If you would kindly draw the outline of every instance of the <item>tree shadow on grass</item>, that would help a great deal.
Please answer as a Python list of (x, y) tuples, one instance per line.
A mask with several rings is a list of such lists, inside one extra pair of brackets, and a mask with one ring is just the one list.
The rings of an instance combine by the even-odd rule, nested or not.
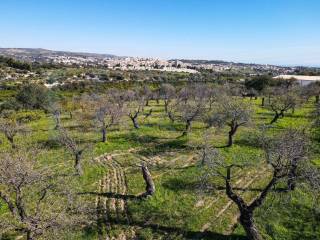
[(145, 123), (144, 126), (151, 128), (163, 130), (168, 131), (176, 132), (179, 130), (174, 126), (176, 125), (168, 124), (162, 123), (164, 124), (158, 123)]
[(175, 178), (171, 178), (163, 183), (162, 186), (168, 189), (175, 191), (185, 191), (183, 190), (193, 191), (199, 188), (200, 184), (200, 182), (196, 181), (191, 181), (183, 179)]
[[(261, 188), (252, 188), (248, 187), (248, 188), (237, 187), (233, 187), (233, 190), (239, 191), (243, 191), (244, 193), (244, 191), (257, 192), (261, 192), (265, 189)], [(279, 187), (274, 189), (273, 189), (269, 192), (278, 192), (276, 193), (284, 192), (288, 192), (288, 189), (287, 188)], [(214, 186), (213, 189), (216, 190), (220, 191), (224, 191), (226, 190), (225, 186)]]
[[(37, 143), (41, 146), (46, 149), (52, 149), (56, 150), (59, 149), (64, 148), (64, 145), (59, 142), (58, 138), (49, 138), (51, 139), (43, 140), (38, 140)], [(76, 140), (77, 144), (83, 145), (90, 146), (100, 141), (88, 139), (82, 139), (80, 140)]]
[(141, 143), (139, 144), (155, 143), (159, 142), (159, 137), (158, 137), (151, 135), (145, 135), (147, 134), (142, 135), (142, 136), (134, 132), (131, 132), (127, 134), (119, 134), (115, 136), (110, 136), (110, 139), (119, 140), (123, 140), (129, 142), (136, 143), (134, 144)]
[(126, 200), (130, 200), (128, 199), (135, 200), (142, 199), (141, 196), (138, 196), (130, 194), (122, 194), (111, 192), (100, 193), (98, 192), (80, 192), (79, 195), (90, 195), (101, 196), (110, 198)]
[[(131, 226), (136, 228), (145, 229), (150, 229), (154, 233), (166, 236), (165, 240), (166, 239), (174, 239), (176, 238), (181, 239), (181, 235), (184, 239), (195, 240), (197, 239), (202, 240), (208, 239), (221, 240), (243, 240), (248, 239), (244, 236), (240, 235), (226, 235), (209, 231), (192, 231), (181, 228), (168, 226), (164, 226), (157, 224), (150, 223), (142, 221), (129, 219), (122, 219), (116, 218), (110, 215), (108, 221), (113, 224), (124, 227)], [(90, 226), (92, 227), (85, 229), (86, 235), (91, 234), (95, 231), (94, 226)], [(97, 221), (104, 221), (103, 218)], [(99, 226), (95, 226), (97, 228)]]
[(187, 140), (185, 139), (179, 138), (181, 139), (174, 139), (148, 147), (143, 149), (138, 152), (137, 153), (143, 156), (150, 157), (151, 157), (158, 154), (163, 152), (170, 151), (185, 150), (189, 149), (189, 146), (187, 144)]
[(259, 141), (258, 137), (253, 135), (254, 136), (246, 136), (239, 138), (241, 139), (236, 139), (234, 142), (234, 144), (236, 144), (240, 146), (243, 146), (257, 148), (261, 148), (262, 146), (261, 141)]
[(58, 140), (53, 138), (51, 139), (43, 140), (39, 140), (38, 143), (42, 148), (49, 149), (55, 149), (55, 150), (60, 148), (62, 147)]

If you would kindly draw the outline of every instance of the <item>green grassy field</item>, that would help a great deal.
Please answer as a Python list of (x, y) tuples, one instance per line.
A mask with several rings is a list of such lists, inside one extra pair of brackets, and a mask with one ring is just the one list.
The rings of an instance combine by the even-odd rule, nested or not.
[[(200, 188), (201, 171), (198, 154), (205, 132), (210, 136), (210, 144), (216, 147), (225, 146), (227, 139), (227, 129), (218, 130), (213, 128), (207, 130), (202, 122), (194, 122), (190, 135), (180, 138), (184, 125), (178, 122), (172, 124), (165, 116), (162, 104), (151, 101), (150, 106), (153, 110), (153, 115), (147, 119), (140, 118), (141, 129), (134, 129), (128, 117), (124, 116), (120, 124), (112, 128), (108, 133), (108, 143), (100, 142), (100, 133), (94, 129), (85, 129), (66, 114), (62, 116), (62, 125), (83, 142), (92, 145), (89, 151), (85, 152), (84, 173), (82, 177), (77, 177), (74, 184), (77, 191), (87, 194), (89, 200), (96, 207), (100, 206), (108, 212), (108, 225), (97, 224), (64, 234), (64, 239), (98, 239), (107, 235), (121, 240), (125, 234), (129, 240), (134, 236), (138, 239), (245, 239), (245, 232), (237, 222), (238, 209), (225, 195), (223, 182), (217, 180), (218, 190), (202, 192)], [(320, 213), (313, 210), (311, 195), (299, 189), (292, 194), (286, 204), (276, 198), (275, 194), (271, 194), (262, 208), (256, 212), (256, 220), (259, 228), (266, 239), (320, 239)], [(18, 145), (38, 145), (48, 151), (41, 159), (42, 164), (52, 167), (57, 172), (62, 171), (73, 172), (73, 160), (71, 155), (57, 143), (57, 132), (54, 128), (54, 120), (48, 115), (41, 113), (41, 118), (28, 124), (29, 132), (16, 138)], [(260, 107), (260, 99), (251, 101), (254, 105), (255, 113), (251, 126), (240, 128), (235, 137), (235, 144), (230, 148), (218, 148), (226, 158), (237, 158), (241, 154), (241, 158), (256, 159), (263, 153), (256, 141), (257, 128), (263, 124), (269, 123), (272, 117), (271, 112)], [(240, 176), (233, 184), (248, 202), (256, 196), (259, 190), (268, 180), (270, 173), (269, 169), (258, 166), (236, 172)], [(271, 134), (277, 134), (289, 127), (309, 127), (311, 123), (310, 113), (313, 109), (313, 104), (309, 103), (296, 110), (294, 114), (288, 113), (269, 130)], [(135, 197), (146, 190), (139, 165), (142, 161), (147, 162), (156, 185), (156, 192), (154, 196), (143, 200)], [(11, 146), (1, 134), (1, 148), (5, 149)], [(320, 157), (316, 153), (312, 157), (315, 163), (320, 164)], [(103, 154), (109, 155), (109, 158), (96, 159)], [(0, 214), (6, 210), (0, 204)], [(318, 148), (318, 142), (314, 141), (314, 147)]]

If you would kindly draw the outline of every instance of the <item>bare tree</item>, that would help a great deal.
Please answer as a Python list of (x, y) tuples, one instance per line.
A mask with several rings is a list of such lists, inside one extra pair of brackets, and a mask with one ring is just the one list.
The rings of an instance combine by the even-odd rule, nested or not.
[(170, 84), (162, 84), (160, 87), (159, 91), (160, 97), (164, 102), (165, 112), (168, 113), (168, 107), (171, 102), (176, 96), (176, 91), (175, 87)]
[(320, 127), (320, 104), (318, 104), (320, 103), (316, 104), (315, 110), (311, 113), (313, 114), (311, 114), (314, 119), (313, 123), (313, 127), (316, 128)]
[(80, 106), (79, 97), (76, 97), (74, 96), (70, 98), (66, 97), (62, 99), (60, 103), (63, 110), (69, 113), (70, 119), (74, 118), (73, 117), (73, 112), (77, 110)]
[(120, 90), (115, 88), (112, 88), (108, 90), (106, 94), (108, 99), (113, 102), (119, 105), (121, 109), (123, 108), (125, 101), (126, 94), (122, 93), (124, 92)]
[(274, 88), (273, 95), (269, 100), (269, 102), (266, 107), (272, 111), (274, 112), (274, 116), (270, 123), (271, 124), (275, 123), (280, 117), (284, 117), (285, 112), (286, 112), (291, 109), (294, 109), (297, 103), (297, 97), (295, 93), (282, 88)]
[(272, 141), (267, 142), (264, 147), (266, 152), (268, 162), (276, 162), (273, 158), (285, 158), (287, 162), (285, 162), (287, 169), (287, 190), (294, 190), (296, 187), (296, 183), (301, 177), (303, 178), (307, 176), (304, 173), (305, 169), (303, 168), (308, 160), (308, 155), (310, 144), (309, 140), (307, 136), (303, 130), (288, 129), (282, 135), (282, 136)]
[(216, 107), (210, 116), (206, 120), (209, 126), (215, 126), (221, 128), (226, 125), (229, 126), (230, 129), (228, 133), (228, 142), (227, 147), (232, 146), (233, 142), (233, 137), (237, 131), (239, 127), (250, 123), (252, 114), (252, 110), (251, 105), (245, 102), (231, 98), (227, 99), (222, 97)]
[(137, 91), (133, 91), (129, 90), (125, 93), (126, 107), (127, 115), (128, 115), (132, 122), (134, 126), (134, 128), (139, 129), (140, 127), (138, 123), (138, 116), (143, 112), (145, 99), (144, 100), (144, 96), (141, 96)]
[(56, 102), (52, 102), (50, 105), (49, 103), (48, 110), (52, 115), (55, 122), (55, 130), (59, 129), (61, 125), (61, 106)]
[(18, 122), (13, 119), (5, 118), (7, 119), (4, 118), (0, 119), (0, 130), (5, 136), (10, 143), (12, 148), (15, 148), (16, 146), (14, 139), (17, 134), (20, 133), (24, 133), (26, 129), (23, 125), (19, 124)]
[(87, 145), (83, 147), (80, 147), (80, 144), (73, 138), (70, 135), (67, 131), (67, 130), (61, 127), (60, 129), (59, 127), (59, 139), (60, 143), (64, 145), (67, 149), (74, 157), (74, 168), (76, 171), (77, 175), (82, 175), (83, 170), (82, 169), (82, 156), (83, 152), (90, 146)]
[(200, 118), (203, 113), (205, 109), (205, 100), (204, 96), (200, 94), (196, 96), (197, 92), (196, 91), (192, 91), (192, 89), (189, 89), (186, 88), (182, 89), (183, 93), (179, 92), (179, 97), (176, 104), (175, 109), (180, 120), (184, 122), (185, 124), (185, 128), (182, 135), (183, 136), (187, 135), (190, 130), (191, 130), (192, 122)]
[(96, 115), (96, 119), (100, 126), (101, 131), (102, 135), (102, 142), (106, 142), (107, 140), (107, 129), (109, 129), (113, 125), (118, 123), (122, 115), (123, 110), (121, 104), (114, 102), (110, 100), (109, 101), (102, 106), (97, 109)]
[(224, 98), (226, 94), (226, 89), (224, 87), (220, 86), (211, 87), (207, 86), (206, 91), (204, 94), (204, 95), (206, 99), (209, 104), (209, 110), (211, 110), (214, 104), (214, 103), (219, 101), (219, 99)]
[(313, 82), (315, 83), (311, 83), (306, 86), (303, 87), (303, 97), (307, 98), (307, 101), (310, 97), (314, 97), (315, 98), (315, 102), (316, 104), (319, 103), (320, 91), (320, 86), (318, 82)]
[(0, 159), (0, 198), (3, 204), (8, 207), (8, 212), (1, 215), (1, 219), (0, 230), (5, 233), (17, 232), (21, 234), (25, 234), (26, 239), (30, 240), (39, 238), (43, 239), (54, 230), (57, 230), (77, 225), (77, 219), (80, 219), (80, 213), (72, 214), (73, 210), (73, 203), (69, 202), (72, 198), (72, 191), (69, 191), (68, 185), (64, 178), (53, 174), (49, 167), (41, 167), (37, 161), (38, 151), (33, 150), (29, 151), (19, 149), (13, 152), (2, 152)]
[(272, 189), (277, 184), (287, 180), (290, 188), (297, 180), (302, 181), (307, 179), (308, 175), (304, 170), (309, 168), (304, 167), (309, 163), (307, 156), (307, 141), (300, 141), (306, 139), (297, 133), (290, 130), (271, 140), (263, 141), (263, 143), (265, 154), (265, 163), (271, 168), (271, 177), (266, 185), (262, 189), (256, 198), (253, 199), (250, 203), (246, 203), (239, 193), (234, 190), (232, 186), (233, 172), (234, 168), (239, 168), (244, 169), (249, 166), (249, 162), (245, 163), (236, 160), (233, 162), (224, 158), (216, 149), (212, 149), (206, 153), (206, 170), (205, 179), (209, 179), (212, 177), (220, 177), (225, 181), (226, 195), (238, 206), (240, 213), (240, 222), (246, 233), (249, 240), (261, 240), (262, 238), (255, 224), (254, 217), (254, 211), (261, 206)]
[(152, 98), (153, 97), (153, 93), (148, 85), (144, 85), (140, 90), (140, 93), (143, 97), (144, 95), (145, 102), (145, 106), (149, 106), (149, 102)]

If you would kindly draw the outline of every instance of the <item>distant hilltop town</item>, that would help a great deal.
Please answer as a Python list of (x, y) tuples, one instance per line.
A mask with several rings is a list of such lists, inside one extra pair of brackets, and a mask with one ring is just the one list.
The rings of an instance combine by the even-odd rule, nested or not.
[(130, 57), (123, 57), (107, 54), (82, 53), (59, 51), (53, 51), (44, 49), (24, 48), (0, 48), (0, 55), (14, 58), (23, 61), (65, 65), (69, 66), (88, 67), (102, 67), (125, 70), (153, 70), (164, 71), (181, 72), (196, 73), (201, 70), (211, 70), (215, 72), (234, 71), (240, 71), (247, 70), (255, 72), (261, 72), (270, 71), (276, 74), (289, 74), (294, 72), (296, 68), (294, 67), (287, 67), (271, 65), (253, 64), (239, 63), (220, 61), (194, 60), (174, 59), (176, 60), (163, 60), (152, 58)]

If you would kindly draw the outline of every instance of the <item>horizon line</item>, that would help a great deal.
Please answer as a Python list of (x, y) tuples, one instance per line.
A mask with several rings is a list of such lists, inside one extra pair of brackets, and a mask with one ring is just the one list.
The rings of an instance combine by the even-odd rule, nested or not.
[(170, 58), (166, 58), (147, 56), (122, 56), (115, 53), (108, 53), (96, 51), (92, 52), (93, 51), (79, 50), (80, 51), (76, 50), (67, 49), (69, 50), (54, 49), (43, 47), (6, 47), (0, 46), (0, 49), (39, 49), (56, 52), (65, 52), (83, 54), (90, 54), (105, 55), (109, 55), (117, 57), (126, 58), (126, 57), (139, 58), (147, 58), (163, 60), (169, 61), (172, 60), (184, 60), (205, 61), (219, 61), (229, 63), (241, 64), (256, 65), (266, 65), (282, 67), (301, 67), (316, 68), (320, 68), (320, 64), (281, 64), (265, 63), (261, 63), (246, 61), (241, 61), (228, 60), (216, 59), (194, 58), (190, 58), (186, 57), (180, 58), (174, 57)]

